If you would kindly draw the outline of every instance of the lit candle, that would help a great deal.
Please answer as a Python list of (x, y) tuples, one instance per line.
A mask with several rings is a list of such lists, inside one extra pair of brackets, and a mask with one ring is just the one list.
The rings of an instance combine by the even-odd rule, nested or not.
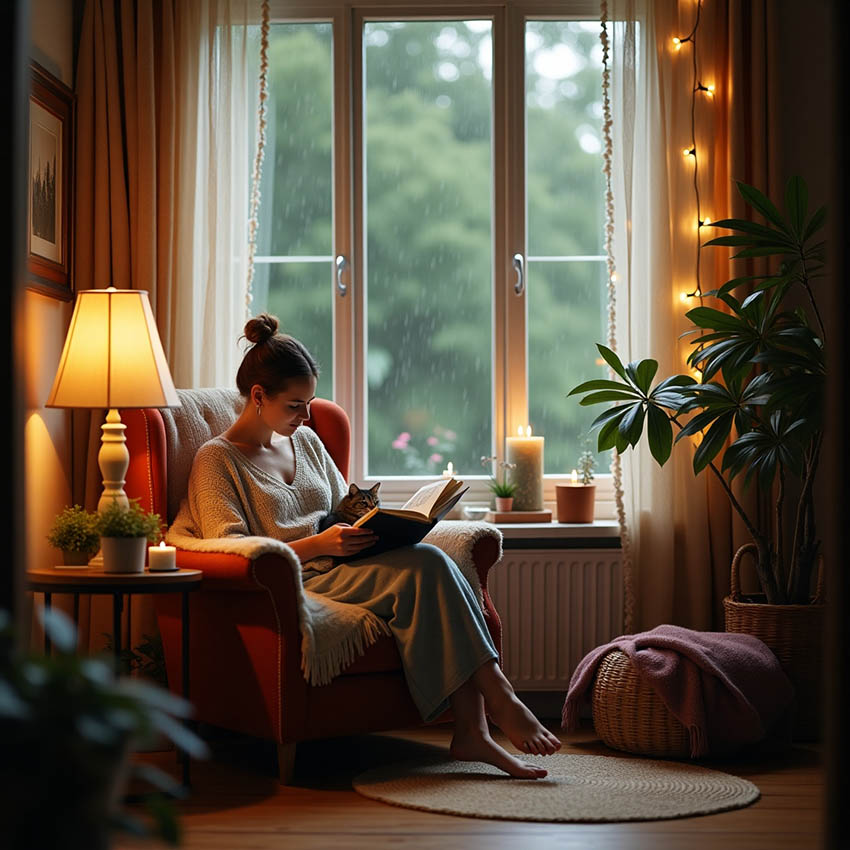
[(515, 465), (510, 474), (510, 479), (517, 487), (514, 497), (513, 510), (543, 510), (543, 462), (544, 440), (543, 436), (532, 436), (531, 425), (524, 428), (520, 425), (517, 437), (507, 437), (507, 462)]
[(164, 540), (157, 546), (151, 546), (148, 550), (148, 562), (150, 571), (172, 571), (177, 569), (176, 562), (176, 547), (172, 546), (167, 546)]
[(454, 473), (453, 462), (449, 461), (446, 469), (442, 470), (442, 478), (452, 478)]
[(574, 486), (578, 484), (578, 474), (576, 469), (573, 469), (571, 475), (571, 482)]

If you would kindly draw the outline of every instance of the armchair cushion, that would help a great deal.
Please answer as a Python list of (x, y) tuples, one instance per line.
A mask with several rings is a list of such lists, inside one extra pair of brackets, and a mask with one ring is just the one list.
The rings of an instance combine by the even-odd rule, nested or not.
[(169, 524), (177, 514), (182, 500), (187, 494), (189, 477), (194, 459), (199, 448), (210, 439), (223, 433), (235, 422), (242, 410), (244, 401), (236, 389), (222, 388), (176, 390), (182, 407), (161, 410), (166, 434), (167, 458), (167, 515)]

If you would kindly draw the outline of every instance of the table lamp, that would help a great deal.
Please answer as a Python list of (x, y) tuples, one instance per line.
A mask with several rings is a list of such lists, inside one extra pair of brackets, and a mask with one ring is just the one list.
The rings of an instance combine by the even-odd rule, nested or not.
[(180, 403), (167, 364), (146, 291), (110, 288), (79, 291), (53, 386), (46, 407), (107, 409), (98, 460), (103, 479), (103, 491), (97, 506), (99, 512), (116, 501), (125, 508), (129, 508), (129, 501), (123, 488), (130, 458), (118, 408), (179, 407)]

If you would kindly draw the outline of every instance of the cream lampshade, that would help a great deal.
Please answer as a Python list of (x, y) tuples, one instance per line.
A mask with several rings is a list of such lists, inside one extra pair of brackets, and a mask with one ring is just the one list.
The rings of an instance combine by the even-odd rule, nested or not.
[(179, 407), (180, 403), (166, 362), (146, 290), (122, 290), (111, 288), (79, 291), (54, 382), (46, 407), (107, 409), (98, 460), (103, 479), (103, 492), (98, 504), (98, 512), (116, 500), (127, 509), (130, 505), (123, 488), (130, 459), (118, 408)]

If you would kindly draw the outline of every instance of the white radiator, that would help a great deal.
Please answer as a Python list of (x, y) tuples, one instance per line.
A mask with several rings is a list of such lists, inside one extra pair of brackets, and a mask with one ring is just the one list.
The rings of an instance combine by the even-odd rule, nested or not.
[(488, 588), (503, 625), (503, 670), (516, 690), (566, 691), (572, 672), (587, 652), (621, 634), (623, 619), (623, 584), (620, 549), (560, 550), (508, 549), (488, 576)]

